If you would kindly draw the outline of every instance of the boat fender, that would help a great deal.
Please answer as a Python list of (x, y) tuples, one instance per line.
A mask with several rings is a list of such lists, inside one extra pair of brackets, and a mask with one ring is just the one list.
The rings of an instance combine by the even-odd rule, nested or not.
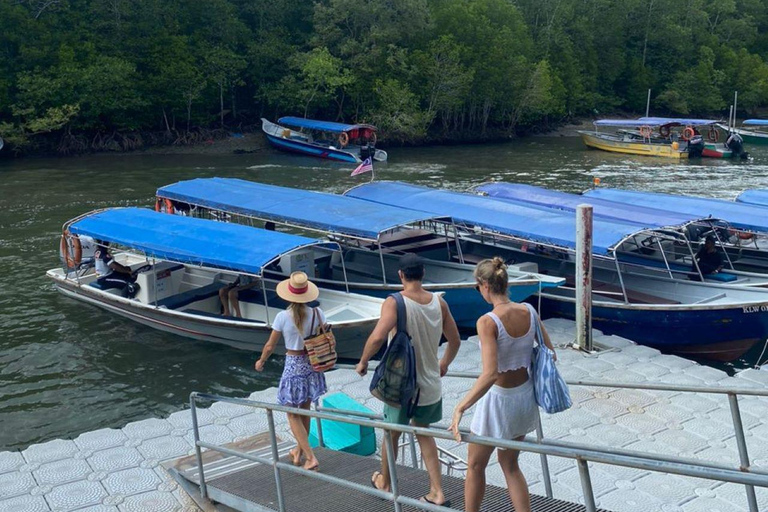
[(662, 137), (666, 138), (670, 136), (671, 130), (670, 126), (668, 125), (663, 125), (659, 127), (659, 132)]
[(708, 132), (708, 139), (713, 142), (717, 142), (719, 139), (719, 131), (714, 127), (710, 127), (709, 131)]
[(82, 262), (82, 247), (79, 239), (77, 236), (73, 236), (67, 229), (62, 233), (60, 245), (60, 253), (68, 268), (76, 268)]
[(682, 133), (682, 137), (685, 141), (689, 141), (694, 137), (695, 133), (694, 129), (690, 126), (686, 126)]
[(679, 150), (679, 143), (677, 141), (673, 141), (671, 145), (672, 149), (676, 151)]
[(339, 143), (342, 148), (346, 147), (349, 141), (349, 137), (347, 133), (346, 132), (342, 132), (339, 136)]
[(652, 128), (647, 125), (645, 125), (640, 128), (640, 132), (643, 137), (647, 139), (651, 137), (652, 132)]

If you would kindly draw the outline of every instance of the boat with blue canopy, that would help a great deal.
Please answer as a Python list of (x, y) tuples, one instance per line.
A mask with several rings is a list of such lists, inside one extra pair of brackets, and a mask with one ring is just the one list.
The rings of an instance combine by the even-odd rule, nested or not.
[(764, 119), (747, 119), (742, 122), (741, 128), (736, 128), (734, 122), (734, 126), (729, 127), (720, 123), (718, 127), (728, 132), (738, 134), (745, 143), (761, 145), (765, 145), (768, 144), (768, 120)]
[[(615, 250), (628, 237), (650, 226), (595, 218), (593, 226), (593, 256), (613, 258), (616, 268), (595, 268), (593, 278), (593, 324), (607, 334), (615, 334), (667, 351), (720, 360), (735, 359), (768, 336), (768, 290), (752, 288), (735, 288), (719, 284), (686, 282), (659, 277), (626, 273), (615, 256)], [(482, 196), (434, 189), (396, 182), (373, 182), (356, 187), (345, 193), (353, 197), (395, 206), (410, 208), (439, 215), (452, 215), (455, 222), (466, 229), (461, 243), (464, 256), (489, 257), (499, 255), (511, 262), (535, 262), (540, 272), (565, 278), (567, 286), (543, 290), (540, 294), (542, 314), (575, 319), (575, 214), (532, 205), (525, 206)]]
[[(635, 119), (602, 119), (594, 122), (595, 131), (578, 131), (587, 147), (612, 152), (648, 156), (656, 156), (680, 159), (704, 157), (717, 158), (729, 158), (735, 156), (748, 157), (741, 146), (731, 147), (719, 142), (718, 120), (708, 119), (648, 117)], [(599, 132), (600, 127), (615, 129), (615, 132)], [(701, 132), (706, 131), (706, 140)]]
[(276, 124), (262, 117), (262, 129), (270, 143), (278, 149), (304, 155), (344, 162), (355, 163), (360, 163), (368, 158), (377, 161), (387, 161), (387, 152), (375, 148), (377, 140), (377, 128), (368, 124), (347, 124), (294, 117), (281, 117)]
[[(458, 325), (464, 328), (474, 328), (477, 318), (487, 311), (488, 305), (476, 291), (473, 267), (465, 263), (461, 254), (455, 227), (450, 217), (428, 214), (339, 195), (277, 186), (229, 178), (206, 178), (179, 182), (162, 187), (157, 192), (158, 203), (186, 204), (184, 209), (199, 215), (227, 215), (230, 221), (245, 223), (255, 220), (316, 231), (343, 245), (343, 259), (314, 250), (307, 257), (316, 265), (328, 259), (331, 263), (319, 265), (324, 270), (315, 272), (315, 280), (327, 287), (349, 286), (350, 291), (384, 297), (402, 288), (398, 273), (398, 258), (405, 252), (419, 253), (425, 259), (426, 273), (423, 287), (431, 291), (441, 291), (452, 310)], [(562, 279), (540, 275), (523, 267), (510, 269), (510, 297), (519, 302), (543, 288), (564, 284)], [(342, 264), (348, 279), (343, 279)]]
[[(657, 228), (655, 232), (645, 232), (626, 240), (615, 252), (623, 263), (638, 263), (638, 268), (629, 270), (634, 272), (645, 271), (645, 267), (664, 269), (671, 278), (688, 280), (692, 272), (698, 272), (701, 279), (726, 283), (731, 286), (751, 286), (768, 287), (768, 274), (755, 271), (749, 260), (743, 265), (736, 251), (725, 251), (724, 271), (710, 274), (702, 274), (695, 264), (694, 248), (703, 244), (707, 236), (713, 236), (718, 244), (727, 249), (732, 249), (731, 239), (742, 242), (738, 235), (744, 233), (736, 231), (726, 222), (711, 218), (704, 218), (688, 213), (680, 213), (552, 190), (526, 184), (494, 182), (476, 186), (475, 191), (498, 200), (526, 203), (574, 212), (579, 204), (592, 205), (595, 218), (639, 223), (645, 226)], [(744, 249), (739, 245), (736, 250)]]
[[(271, 324), (278, 312), (288, 305), (275, 294), (276, 278), (304, 268), (301, 253), (314, 248), (339, 252), (338, 243), (185, 216), (172, 216), (139, 208), (116, 208), (91, 212), (65, 223), (61, 242), (66, 258), (63, 267), (49, 270), (47, 274), (63, 294), (157, 329), (191, 338), (220, 343), (247, 350), (261, 350), (272, 330)], [(335, 290), (322, 289), (316, 305), (322, 308), (335, 333), (339, 357), (359, 358), (367, 337), (380, 315), (381, 299)], [(109, 287), (106, 281), (97, 278), (92, 262), (81, 262), (80, 239), (85, 237), (121, 248), (113, 254), (118, 263), (131, 268), (137, 285), (129, 295), (123, 287)], [(247, 278), (255, 286), (239, 292), (240, 317), (221, 315), (219, 291)]]
[[(735, 200), (737, 202), (763, 207), (768, 207), (768, 189), (753, 189), (749, 190), (746, 190), (737, 196)], [(765, 213), (768, 214), (768, 209)]]

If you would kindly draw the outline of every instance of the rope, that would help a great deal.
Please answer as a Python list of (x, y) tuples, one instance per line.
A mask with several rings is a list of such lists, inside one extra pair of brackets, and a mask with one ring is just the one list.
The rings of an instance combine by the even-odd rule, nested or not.
[(758, 358), (756, 363), (754, 367), (756, 369), (760, 369), (761, 364), (760, 361), (762, 360), (763, 356), (768, 348), (768, 340), (766, 340), (762, 351), (759, 357)]

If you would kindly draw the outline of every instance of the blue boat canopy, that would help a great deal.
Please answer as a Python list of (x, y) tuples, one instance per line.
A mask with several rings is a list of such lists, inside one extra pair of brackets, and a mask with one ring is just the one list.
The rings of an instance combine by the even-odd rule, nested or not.
[(745, 203), (764, 207), (768, 206), (768, 189), (753, 189), (751, 190), (747, 190), (741, 193), (736, 199), (737, 202)]
[(329, 247), (339, 247), (333, 243), (324, 243), (314, 239), (283, 233), (257, 229), (246, 226), (183, 216), (164, 214), (141, 208), (118, 208), (96, 212), (76, 221), (69, 226), (70, 232), (77, 235), (86, 235), (96, 239), (118, 244), (144, 253), (151, 257), (183, 263), (225, 269), (259, 275), (264, 267), (282, 255), (304, 247), (319, 245)]
[(768, 231), (768, 209), (758, 206), (717, 199), (645, 192), (598, 188), (584, 192), (586, 196), (635, 205), (660, 209), (693, 215), (702, 218), (710, 216), (727, 222), (734, 227), (754, 231)]
[(366, 124), (346, 124), (327, 121), (314, 120), (295, 117), (288, 116), (279, 118), (278, 123), (288, 126), (337, 133), (346, 132), (357, 129), (366, 129), (376, 131), (374, 126)]
[(595, 217), (641, 224), (645, 226), (662, 228), (683, 226), (698, 219), (695, 215), (682, 214), (661, 210), (631, 205), (595, 198), (586, 198), (580, 195), (567, 193), (524, 184), (506, 183), (490, 183), (477, 186), (476, 190), (498, 200), (506, 200), (532, 204), (571, 212), (575, 212), (578, 205), (583, 204), (589, 204), (593, 206), (593, 213)]
[(762, 119), (748, 119), (743, 121), (742, 125), (749, 126), (768, 126), (768, 120)]
[(430, 220), (446, 220), (437, 216), (338, 195), (276, 186), (229, 178), (202, 178), (175, 183), (158, 189), (157, 196), (218, 210), (250, 216), (281, 223), (288, 223), (317, 230), (372, 240), (377, 240), (380, 233), (413, 223)]
[[(348, 190), (345, 195), (379, 203), (453, 217), (454, 221), (535, 242), (572, 249), (576, 247), (575, 214), (534, 205), (523, 205), (476, 195), (429, 188), (398, 182), (373, 182)], [(603, 255), (609, 254), (615, 245), (628, 236), (644, 229), (642, 225), (598, 219), (594, 221), (593, 253)]]
[(717, 123), (717, 120), (685, 118), (642, 117), (637, 119), (603, 119), (594, 121), (594, 126), (630, 127), (637, 127), (648, 126), (655, 127), (667, 125), (683, 126), (686, 125), (695, 126), (712, 125)]

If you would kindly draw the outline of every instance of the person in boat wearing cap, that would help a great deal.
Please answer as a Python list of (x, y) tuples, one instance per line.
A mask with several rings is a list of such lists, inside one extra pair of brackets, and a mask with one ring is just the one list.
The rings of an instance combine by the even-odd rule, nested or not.
[[(420, 390), (419, 400), (412, 418), (408, 418), (405, 410), (384, 405), (384, 420), (389, 423), (427, 427), (442, 420), (442, 396), (441, 377), (446, 374), (449, 366), (457, 355), (460, 345), (458, 328), (447, 304), (440, 295), (426, 291), (422, 286), (425, 270), (423, 259), (414, 254), (407, 254), (400, 258), (398, 273), (404, 288), (401, 293), (404, 298), (407, 319), (406, 323), (415, 353), (417, 385)], [(389, 334), (397, 325), (397, 304), (394, 298), (388, 297), (382, 306), (381, 317), (367, 341), (356, 371), (362, 376), (366, 374), (369, 361), (386, 341)], [(419, 499), (424, 502), (439, 505), (450, 506), (450, 500), (446, 499), (442, 488), (440, 462), (434, 437), (416, 435), (429, 476), (431, 490)], [(383, 448), (381, 470), (373, 473), (370, 484), (377, 489), (390, 491), (390, 478), (386, 452)], [(446, 337), (448, 344), (442, 358), (438, 359), (438, 350), (442, 334)], [(391, 431), (393, 446), (398, 446), (400, 433)]]
[[(706, 237), (704, 245), (699, 250), (696, 255), (696, 259), (700, 270), (703, 275), (713, 274), (719, 272), (723, 267), (723, 259), (715, 244), (715, 237), (711, 234)], [(693, 265), (692, 271), (696, 271), (696, 265)], [(695, 277), (698, 278), (697, 274)]]
[[(313, 370), (304, 346), (304, 339), (313, 334), (317, 327), (326, 323), (325, 315), (319, 307), (309, 308), (307, 304), (317, 300), (319, 293), (317, 286), (309, 281), (305, 272), (293, 272), (289, 278), (279, 283), (276, 288), (277, 295), (289, 303), (288, 308), (277, 315), (274, 320), (272, 332), (254, 369), (261, 372), (282, 336), (285, 343), (286, 352), (284, 369), (279, 383), (277, 399), (281, 405), (309, 409), (311, 402), (317, 401), (327, 390), (324, 374)], [(319, 470), (319, 463), (308, 441), (310, 417), (288, 413), (288, 418), (290, 427), (298, 445), (290, 451), (293, 465), (300, 466), (304, 460), (303, 468), (309, 470)]]

